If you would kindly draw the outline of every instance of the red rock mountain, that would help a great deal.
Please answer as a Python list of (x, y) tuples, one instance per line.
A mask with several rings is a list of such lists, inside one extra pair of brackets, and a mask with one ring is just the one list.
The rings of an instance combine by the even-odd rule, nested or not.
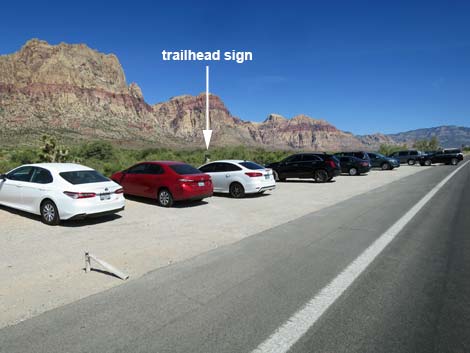
[[(73, 140), (102, 138), (123, 144), (163, 146), (193, 146), (204, 147), (202, 131), (205, 126), (205, 96), (180, 96), (152, 106), (146, 103), (138, 85), (134, 83), (128, 85), (122, 68), (116, 56), (112, 54), (102, 54), (82, 44), (74, 45), (67, 44), (51, 45), (44, 41), (34, 39), (29, 41), (16, 53), (0, 56), (0, 145), (25, 140), (35, 141), (38, 135), (45, 133), (58, 133), (65, 139)], [(382, 142), (390, 143), (394, 141), (381, 134), (361, 137), (339, 130), (324, 120), (317, 120), (301, 115), (288, 119), (272, 113), (263, 123), (248, 122), (232, 116), (218, 96), (210, 95), (211, 127), (213, 131), (213, 145), (244, 145), (313, 150), (335, 150), (355, 148), (375, 148)]]

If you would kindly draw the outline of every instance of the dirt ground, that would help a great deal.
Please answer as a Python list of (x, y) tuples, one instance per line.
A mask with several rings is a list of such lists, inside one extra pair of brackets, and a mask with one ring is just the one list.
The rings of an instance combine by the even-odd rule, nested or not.
[(331, 183), (318, 184), (308, 180), (294, 180), (278, 184), (277, 189), (269, 194), (250, 197), (243, 199), (233, 199), (223, 196), (215, 196), (200, 203), (181, 203), (170, 209), (159, 208), (152, 200), (128, 198), (125, 211), (113, 216), (85, 221), (64, 222), (62, 226), (50, 227), (43, 224), (36, 217), (0, 206), (0, 266), (2, 277), (0, 284), (0, 328), (9, 325), (123, 283), (121, 280), (98, 271), (84, 272), (84, 253), (88, 251), (130, 274), (130, 281), (150, 271), (200, 254), (221, 246), (229, 244), (365, 192), (427, 169), (431, 167), (403, 166), (393, 171), (372, 171), (367, 175), (355, 177), (341, 176)]

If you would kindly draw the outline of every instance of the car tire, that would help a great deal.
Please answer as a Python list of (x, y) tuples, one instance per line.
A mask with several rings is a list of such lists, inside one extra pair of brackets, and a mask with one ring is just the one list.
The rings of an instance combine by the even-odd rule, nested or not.
[(314, 179), (316, 182), (323, 183), (328, 181), (329, 177), (327, 171), (322, 169), (321, 169), (314, 171)]
[(40, 208), (41, 219), (44, 224), (51, 225), (57, 225), (60, 223), (60, 219), (59, 214), (57, 207), (53, 201), (47, 199), (42, 202)]
[(280, 181), (280, 179), (278, 173), (275, 171), (273, 171), (273, 174), (275, 181)]
[(424, 163), (425, 166), (431, 166), (432, 163), (431, 160), (425, 160)]
[(459, 162), (457, 158), (452, 158), (450, 162), (451, 165), (457, 165), (458, 163)]
[(355, 176), (359, 175), (359, 173), (357, 169), (357, 168), (352, 167), (352, 168), (349, 169), (348, 174), (351, 176)]
[(231, 197), (236, 198), (243, 198), (245, 195), (245, 190), (243, 186), (239, 183), (237, 182), (233, 182), (235, 183), (230, 184), (229, 191)]
[(416, 161), (414, 159), (410, 159), (407, 161), (408, 165), (411, 165), (409, 166), (414, 165), (415, 165)]
[(164, 188), (165, 189), (162, 189), (158, 192), (157, 201), (160, 206), (168, 208), (172, 206), (174, 201), (171, 193), (168, 189)]
[(391, 165), (387, 162), (386, 162), (382, 164), (381, 169), (384, 170), (391, 170)]
[(273, 171), (274, 178), (276, 182), (282, 182), (286, 181), (286, 178), (280, 178), (278, 173), (275, 171)]

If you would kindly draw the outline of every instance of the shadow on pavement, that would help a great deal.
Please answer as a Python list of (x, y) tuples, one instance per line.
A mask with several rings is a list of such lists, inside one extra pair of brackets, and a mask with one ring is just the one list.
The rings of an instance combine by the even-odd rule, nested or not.
[[(176, 208), (178, 209), (183, 208), (187, 208), (205, 205), (209, 203), (208, 202), (203, 200), (201, 201), (175, 201), (175, 202), (171, 208)], [(159, 207), (160, 207), (157, 202), (158, 201), (150, 198), (149, 198), (127, 195), (125, 195), (126, 200), (129, 200), (154, 206)]]

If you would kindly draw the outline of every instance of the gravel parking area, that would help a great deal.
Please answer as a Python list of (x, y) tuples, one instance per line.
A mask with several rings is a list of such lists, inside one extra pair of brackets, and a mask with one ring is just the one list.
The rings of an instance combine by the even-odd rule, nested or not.
[(259, 232), (287, 222), (381, 186), (432, 167), (403, 166), (393, 171), (371, 171), (369, 175), (356, 177), (340, 176), (333, 183), (317, 184), (308, 180), (294, 180), (278, 184), (277, 189), (269, 194), (250, 197), (243, 199), (233, 199), (223, 196), (216, 196), (200, 203), (181, 203), (170, 209), (160, 208), (150, 200), (128, 199), (125, 211), (118, 215), (94, 220), (67, 222), (60, 226), (52, 227), (44, 225), (35, 217), (0, 206), (0, 247), (2, 254), (0, 261), (2, 276), (0, 283), (0, 327), (12, 324), (43, 312), (123, 283), (120, 279), (96, 271), (86, 274), (84, 270), (84, 252), (88, 251), (130, 274), (132, 280), (150, 271), (200, 254), (223, 245), (229, 244)]

